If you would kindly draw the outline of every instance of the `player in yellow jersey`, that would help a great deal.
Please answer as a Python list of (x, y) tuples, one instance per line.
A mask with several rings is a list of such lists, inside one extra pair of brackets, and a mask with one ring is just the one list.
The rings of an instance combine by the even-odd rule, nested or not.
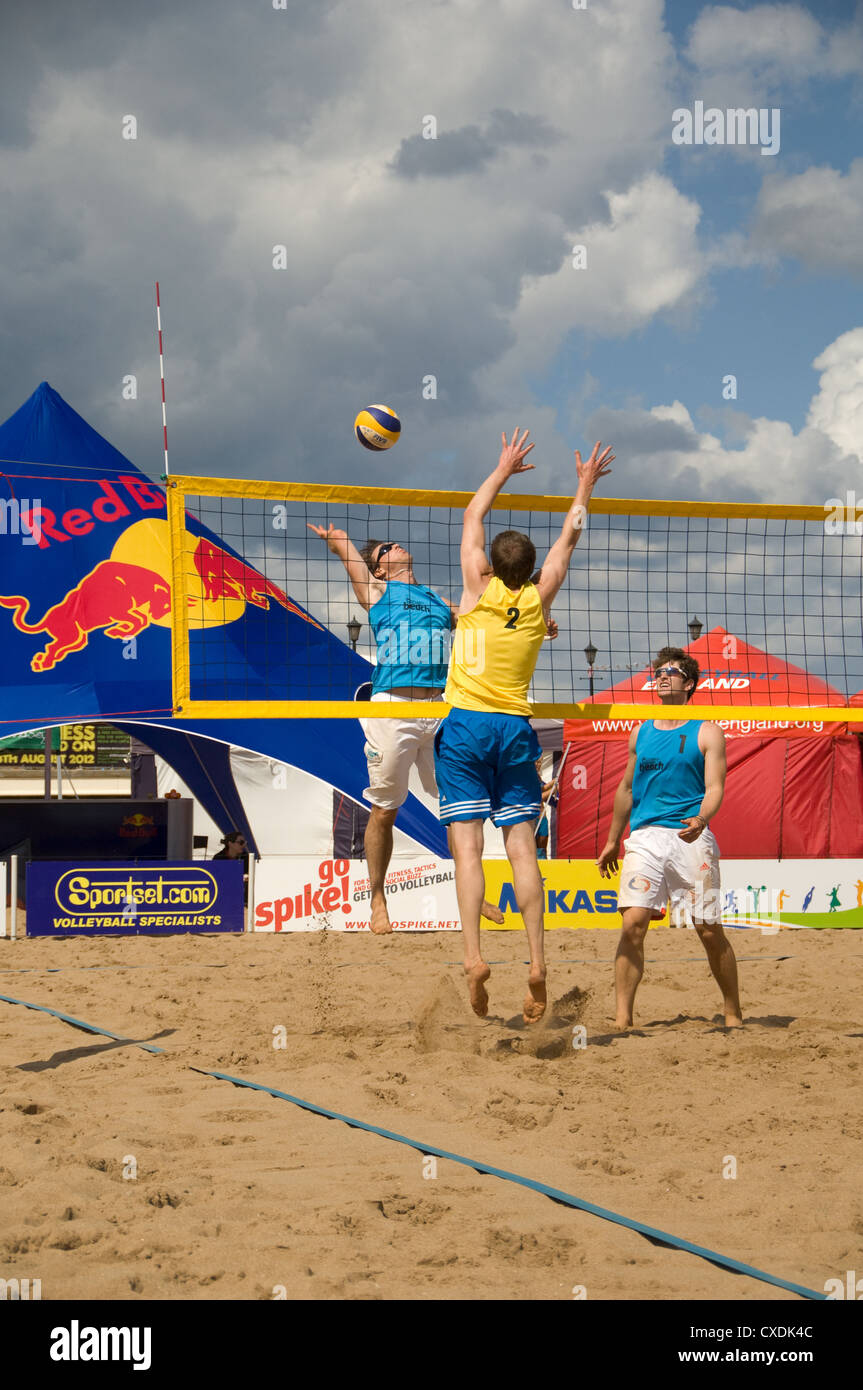
[(535, 763), (541, 749), (529, 719), (532, 710), (526, 696), (549, 619), (551, 605), (561, 587), (586, 517), (594, 486), (615, 457), (598, 442), (586, 463), (575, 451), (579, 483), (577, 494), (535, 584), (531, 580), (536, 564), (536, 549), (528, 536), (512, 530), (499, 533), (491, 544), (491, 564), (486, 557), (484, 519), (508, 478), (535, 467), (524, 460), (534, 446), (517, 428), (510, 443), (504, 433), (499, 463), (465, 509), (461, 547), (463, 589), (444, 700), (454, 707), (435, 737), (435, 767), (440, 796), (440, 819), (449, 829), (464, 942), (464, 962), (473, 1012), (485, 1017), (489, 1005), (485, 985), (490, 973), (480, 950), (480, 912), (483, 896), (483, 823), (486, 816), (502, 828), (506, 852), (512, 866), (515, 894), (528, 936), (530, 965), (523, 1015), (528, 1024), (540, 1020), (546, 1007), (542, 881), (537, 861), (534, 825), (542, 811), (541, 784)]

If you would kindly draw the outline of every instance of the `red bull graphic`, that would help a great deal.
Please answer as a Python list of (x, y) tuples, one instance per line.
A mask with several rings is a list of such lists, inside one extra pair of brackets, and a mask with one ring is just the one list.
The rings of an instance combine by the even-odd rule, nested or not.
[(194, 550), (194, 563), (203, 584), (203, 598), (205, 602), (214, 602), (224, 598), (240, 598), (259, 607), (268, 608), (268, 599), (272, 597), (285, 608), (321, 630), (323, 626), (312, 618), (288, 598), (281, 588), (258, 572), (213, 543), (202, 538)]
[[(31, 601), (23, 595), (0, 596), (0, 607), (13, 610), (13, 623), (20, 632), (48, 635), (49, 641), (31, 660), (31, 669), (38, 674), (52, 669), (69, 655), (86, 647), (92, 633), (100, 631), (110, 638), (128, 641), (152, 624), (169, 628), (172, 608), (170, 539), (167, 521), (150, 519), (132, 524), (117, 539), (110, 558), (100, 562), (35, 623), (26, 621)], [(187, 601), (190, 629), (224, 625), (241, 619), (248, 604), (268, 611), (271, 601), (323, 632), (327, 630), (290, 599), (279, 586), (213, 542), (186, 532)]]
[(86, 647), (91, 632), (102, 629), (107, 637), (127, 640), (170, 612), (171, 596), (169, 586), (151, 571), (140, 566), (105, 560), (89, 573), (35, 624), (26, 621), (30, 600), (21, 596), (0, 596), (0, 607), (14, 609), (13, 622), (20, 632), (49, 634), (50, 640), (44, 650), (35, 654), (30, 667), (36, 672), (49, 670), (72, 653)]
[(122, 824), (118, 831), (118, 835), (125, 838), (149, 838), (155, 836), (157, 832), (154, 822), (154, 818), (147, 816), (142, 813), (136, 813), (130, 816), (123, 817)]

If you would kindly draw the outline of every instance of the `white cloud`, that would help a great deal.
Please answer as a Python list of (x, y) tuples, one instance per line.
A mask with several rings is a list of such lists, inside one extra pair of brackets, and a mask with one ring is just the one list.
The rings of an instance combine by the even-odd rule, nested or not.
[[(6, 149), (0, 250), (5, 264), (3, 331), (16, 348), (4, 385), (10, 411), (45, 377), (139, 464), (159, 468), (161, 436), (153, 320), (153, 281), (161, 279), (172, 465), (181, 472), (250, 476), (468, 485), (495, 459), (501, 424), (530, 423), (538, 443), (537, 489), (549, 489), (552, 458), (571, 457), (552, 406), (537, 406), (529, 378), (546, 367), (570, 334), (626, 337), (662, 318), (692, 316), (702, 302), (712, 270), (764, 257), (766, 244), (699, 235), (700, 206), (658, 171), (668, 146), (679, 74), (661, 0), (605, 0), (582, 11), (534, 0), (405, 0), (398, 24), (376, 0), (324, 0), (286, 12), (245, 10), (223, 0), (173, 9), (159, 0), (157, 16), (99, 31), (99, 45), (61, 43), (34, 30), (21, 50), (30, 138)], [(757, 493), (774, 485), (772, 467), (749, 469), (683, 415), (649, 411), (652, 446), (673, 460), (660, 484), (718, 458), (706, 496), (722, 476)], [(410, 144), (410, 179), (393, 173), (393, 163), (430, 113), (445, 132), (481, 131), (480, 152), (423, 174), (419, 143)], [(353, 444), (351, 425), (357, 408), (380, 399), (401, 412), (406, 426), (396, 455), (375, 460)], [(795, 449), (779, 422), (753, 422), (746, 447), (761, 430), (765, 458)], [(792, 18), (789, 62), (824, 49), (824, 38)], [(711, 9), (694, 26), (690, 55), (701, 59), (719, 10)], [(121, 376), (139, 375), (139, 402), (121, 402)], [(139, 117), (138, 141), (120, 139), (121, 117), (129, 111)], [(438, 401), (421, 400), (421, 379), (432, 372), (438, 378)], [(271, 247), (288, 246), (288, 270), (271, 269)], [(571, 247), (588, 247), (588, 270), (571, 269)], [(657, 475), (633, 470), (630, 485), (641, 495)], [(581, 399), (601, 398), (602, 385), (586, 381)], [(825, 459), (839, 447), (816, 431)], [(738, 53), (755, 53), (751, 37)]]
[(863, 327), (859, 327), (843, 334), (826, 348), (814, 361), (813, 365), (822, 372), (819, 390), (812, 400), (807, 418), (809, 425), (821, 431), (845, 454), (853, 455), (863, 463)]
[(758, 4), (745, 10), (723, 5), (705, 7), (698, 15), (689, 33), (687, 56), (702, 74), (752, 75), (768, 82), (831, 75), (837, 76), (854, 71), (863, 71), (863, 29), (858, 18), (831, 30), (826, 30), (811, 11), (798, 4)]
[[(689, 305), (696, 298), (708, 264), (696, 236), (700, 212), (697, 202), (682, 195), (669, 179), (651, 173), (622, 193), (604, 193), (609, 216), (565, 233), (566, 257), (557, 273), (532, 277), (526, 284), (510, 321), (514, 341), (509, 353), (489, 368), (488, 383), (515, 383), (519, 376), (540, 370), (553, 358), (571, 331), (580, 330), (603, 336), (623, 336), (642, 328), (657, 315)], [(586, 247), (586, 268), (574, 268), (572, 249)]]
[(788, 178), (775, 173), (764, 180), (759, 196), (750, 244), (757, 250), (794, 257), (813, 269), (857, 273), (863, 272), (863, 158), (852, 161), (846, 176), (831, 167), (811, 167), (801, 174)]
[[(153, 345), (153, 280), (162, 282), (170, 438), (175, 466), (191, 472), (344, 477), (362, 466), (379, 482), (393, 465), (351, 455), (351, 421), (360, 405), (383, 398), (406, 416), (399, 458), (404, 484), (450, 454), (471, 460), (513, 409), (512, 377), (492, 369), (522, 334), (530, 356), (531, 312), (521, 301), (547, 279), (554, 299), (561, 275), (576, 228), (592, 235), (595, 267), (580, 291), (587, 301), (551, 317), (546, 338), (561, 340), (570, 325), (603, 329), (598, 286), (622, 281), (627, 293), (608, 313), (611, 332), (625, 332), (694, 294), (701, 263), (693, 238), (699, 210), (653, 173), (667, 144), (674, 53), (660, 0), (607, 0), (584, 11), (521, 0), (410, 4), (397, 24), (376, 0), (338, 0), (301, 17), (269, 10), (238, 22), (236, 8), (218, 2), (188, 23), (181, 9), (106, 47), (86, 70), (48, 45), (53, 67), (34, 72), (30, 147), (9, 150), (4, 171), (8, 218), (0, 251), (11, 268), (3, 325), (11, 339), (32, 345), (19, 365), (25, 393), (46, 376), (85, 413), (98, 401), (101, 423), (119, 446), (145, 465), (158, 460), (158, 392)], [(459, 173), (422, 174), (420, 146), (411, 145), (410, 179), (393, 173), (393, 160), (433, 113), (442, 132), (478, 128), (491, 151)], [(118, 384), (123, 371), (139, 374), (139, 405), (121, 404)], [(420, 382), (430, 372), (439, 378), (439, 402), (421, 402)], [(125, 112), (138, 118), (138, 141), (119, 138)], [(287, 245), (288, 270), (271, 269), (271, 247)], [(523, 407), (533, 399), (521, 368), (515, 398)], [(551, 409), (532, 416), (554, 434)]]
[(703, 71), (719, 71), (726, 68), (759, 68), (774, 67), (785, 71), (810, 72), (825, 46), (825, 37), (820, 25), (810, 12), (797, 4), (763, 4), (744, 10), (725, 5), (709, 6), (701, 10), (690, 30), (687, 57)]
[(617, 496), (677, 498), (819, 504), (829, 496), (843, 495), (848, 488), (860, 490), (858, 460), (863, 460), (863, 327), (839, 336), (812, 363), (821, 373), (818, 392), (812, 398), (806, 424), (797, 434), (786, 421), (734, 414), (734, 432), (744, 437), (740, 448), (727, 448), (718, 435), (698, 429), (687, 407), (679, 401), (645, 410), (616, 410), (600, 407), (589, 418), (584, 431), (589, 438), (601, 437), (613, 445), (617, 456), (614, 491)]

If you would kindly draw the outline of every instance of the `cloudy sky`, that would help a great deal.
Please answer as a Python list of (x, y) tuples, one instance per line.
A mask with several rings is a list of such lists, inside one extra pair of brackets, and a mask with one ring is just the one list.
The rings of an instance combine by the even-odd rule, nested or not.
[[(496, 462), (502, 427), (529, 426), (537, 443), (531, 491), (567, 492), (575, 480), (571, 451), (602, 437), (618, 454), (607, 495), (820, 503), (850, 487), (863, 496), (863, 151), (863, 7), (851, 0), (719, 5), (683, 0), (495, 0), (283, 0), (78, 0), (48, 0), (5, 12), (1, 87), (3, 412), (8, 416), (44, 378), (137, 465), (157, 475), (163, 465), (153, 282), (161, 283), (172, 470), (221, 476), (470, 487)], [(673, 112), (696, 107), (779, 109), (779, 146), (673, 143)], [(352, 439), (353, 416), (368, 402), (386, 402), (402, 416), (403, 436), (395, 451), (373, 458)], [(137, 400), (122, 399), (124, 375), (137, 376)], [(436, 399), (423, 399), (423, 379), (436, 378)]]

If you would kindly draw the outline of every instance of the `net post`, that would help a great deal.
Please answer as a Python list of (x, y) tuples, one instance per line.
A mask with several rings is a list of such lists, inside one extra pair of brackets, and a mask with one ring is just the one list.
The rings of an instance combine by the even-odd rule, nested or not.
[(248, 862), (248, 907), (245, 927), (245, 931), (249, 933), (254, 932), (255, 909), (256, 905), (255, 898), (255, 874), (256, 858), (255, 854), (250, 854)]
[(17, 940), (17, 910), (18, 888), (18, 854), (13, 854), (10, 858), (11, 906), (11, 940)]
[(172, 707), (174, 715), (183, 713), (183, 707), (190, 697), (189, 629), (185, 562), (187, 553), (186, 548), (184, 493), (175, 480), (170, 480), (166, 488), (171, 552), (171, 594)]

